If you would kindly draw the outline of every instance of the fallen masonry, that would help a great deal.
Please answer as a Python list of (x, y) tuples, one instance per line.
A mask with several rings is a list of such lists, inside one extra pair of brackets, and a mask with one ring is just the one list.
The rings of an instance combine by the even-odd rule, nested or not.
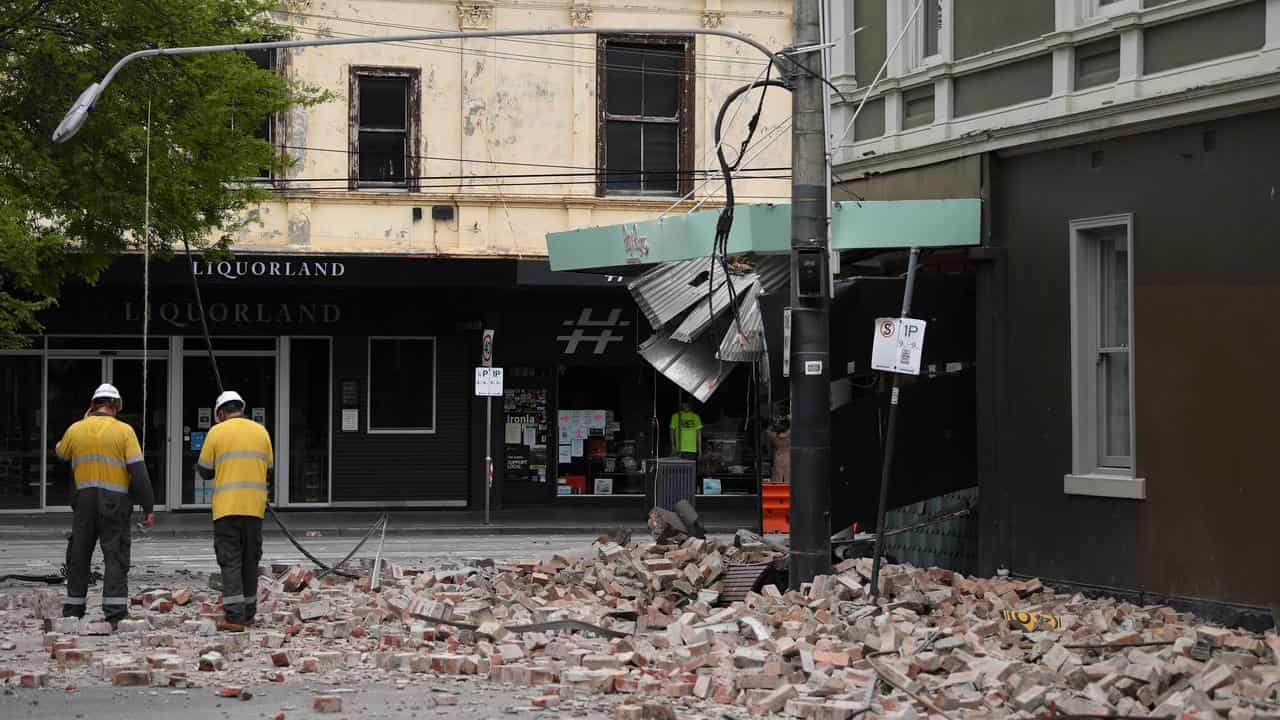
[[(1280, 715), (1280, 637), (1206, 625), (1170, 608), (1059, 594), (1035, 580), (969, 578), (940, 568), (882, 567), (880, 599), (869, 601), (870, 560), (849, 560), (795, 592), (768, 583), (720, 606), (728, 570), (741, 565), (780, 566), (786, 561), (779, 545), (742, 531), (730, 542), (676, 535), (669, 544), (597, 542), (580, 555), (424, 568), (385, 565), (379, 592), (370, 592), (368, 579), (318, 578), (304, 567), (280, 567), (261, 578), (258, 624), (244, 632), (218, 633), (219, 594), (199, 585), (142, 592), (132, 599), (131, 620), (118, 626), (59, 619), (61, 590), (0, 590), (0, 623), (9, 637), (26, 634), (34, 651), (0, 651), (0, 682), (23, 689), (81, 687), (93, 684), (178, 688), (203, 687), (222, 697), (245, 697), (245, 686), (294, 679), (349, 687), (385, 679), (406, 687), (426, 676), (466, 679), (528, 688), (529, 707), (553, 711), (588, 703), (618, 719), (781, 715), (822, 720), (1122, 715), (1187, 719)], [(341, 691), (313, 698), (312, 712), (342, 712)], [(433, 704), (453, 704), (458, 696), (435, 694)]]

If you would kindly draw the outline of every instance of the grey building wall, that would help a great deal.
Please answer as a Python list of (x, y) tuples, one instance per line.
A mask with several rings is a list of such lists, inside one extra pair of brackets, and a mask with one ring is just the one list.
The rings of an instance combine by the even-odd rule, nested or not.
[(1143, 69), (1145, 73), (1154, 73), (1196, 63), (1260, 49), (1265, 43), (1266, 10), (1264, 0), (1256, 0), (1250, 3), (1163, 24), (1145, 30), (1143, 40)]
[(862, 28), (857, 34), (853, 43), (853, 59), (856, 79), (860, 85), (869, 85), (885, 61), (887, 50), (887, 4), (882, 0), (844, 0), (853, 11), (853, 28)]
[[(1017, 573), (1174, 596), (1270, 606), (1280, 595), (1280, 544), (1274, 540), (1274, 509), (1280, 505), (1280, 484), (1275, 482), (1274, 437), (1280, 385), (1272, 359), (1280, 355), (1280, 333), (1253, 333), (1247, 350), (1223, 352), (1231, 332), (1271, 327), (1280, 308), (1280, 247), (1272, 241), (1280, 220), (1274, 168), (1280, 163), (1280, 111), (1271, 111), (992, 161), (992, 253), (1004, 255), (979, 285), (979, 320), (998, 318), (985, 353), (979, 349), (979, 416), (999, 419), (982, 483), (985, 571), (1003, 563)], [(1068, 222), (1115, 213), (1133, 213), (1134, 368), (1137, 472), (1146, 480), (1147, 499), (1139, 501), (1064, 495), (1063, 478), (1072, 464)]]
[(885, 132), (885, 102), (883, 98), (877, 98), (872, 100), (868, 100), (863, 107), (855, 122), (853, 135), (855, 140), (859, 141), (882, 136)]
[(1054, 30), (1054, 0), (954, 0), (954, 55), (957, 60), (1040, 37)]
[(953, 82), (955, 117), (962, 117), (1049, 96), (1052, 92), (1052, 56), (1046, 54), (1022, 61), (956, 77)]

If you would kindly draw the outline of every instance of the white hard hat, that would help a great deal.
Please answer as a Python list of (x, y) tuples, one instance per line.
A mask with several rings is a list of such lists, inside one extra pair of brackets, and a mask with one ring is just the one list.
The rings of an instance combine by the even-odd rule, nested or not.
[(104, 383), (96, 389), (91, 399), (96, 400), (101, 398), (105, 398), (117, 400), (121, 400), (121, 396), (117, 388), (113, 384)]
[(220, 407), (229, 402), (239, 402), (243, 405), (245, 400), (235, 391), (223, 391), (218, 397), (214, 406), (214, 412), (216, 413)]

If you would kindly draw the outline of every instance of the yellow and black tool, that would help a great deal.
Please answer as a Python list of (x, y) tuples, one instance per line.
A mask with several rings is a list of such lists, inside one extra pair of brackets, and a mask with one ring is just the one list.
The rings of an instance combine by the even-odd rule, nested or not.
[(1062, 622), (1060, 618), (1054, 615), (1021, 611), (1002, 611), (1004, 619), (1017, 623), (1027, 632), (1049, 630), (1057, 630), (1062, 629)]

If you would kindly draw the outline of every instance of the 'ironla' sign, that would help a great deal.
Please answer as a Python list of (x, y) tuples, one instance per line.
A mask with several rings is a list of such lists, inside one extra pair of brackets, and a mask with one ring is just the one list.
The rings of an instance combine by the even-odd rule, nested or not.
[(336, 278), (344, 276), (346, 272), (345, 262), (336, 261), (277, 260), (230, 260), (226, 261), (192, 261), (192, 273), (197, 276), (235, 280), (248, 277), (255, 278)]

